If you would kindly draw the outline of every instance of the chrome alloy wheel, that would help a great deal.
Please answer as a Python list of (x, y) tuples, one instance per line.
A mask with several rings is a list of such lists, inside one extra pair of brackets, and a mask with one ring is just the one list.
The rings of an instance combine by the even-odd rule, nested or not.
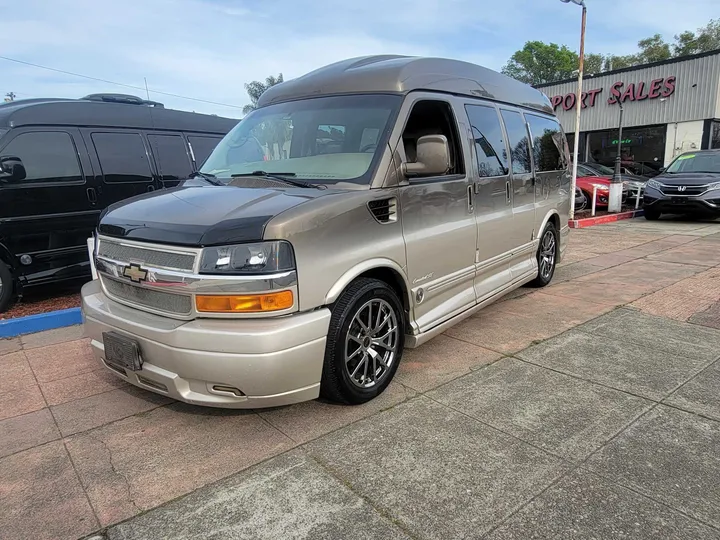
[(399, 331), (396, 313), (387, 301), (379, 299), (373, 299), (362, 305), (356, 313), (351, 321), (345, 341), (345, 368), (350, 379), (355, 386), (362, 388), (370, 388), (381, 382), (387, 374), (396, 359), (399, 339)]
[(543, 236), (540, 247), (539, 258), (539, 272), (542, 279), (547, 280), (551, 277), (554, 267), (556, 252), (556, 243), (555, 236), (551, 230), (547, 230)]

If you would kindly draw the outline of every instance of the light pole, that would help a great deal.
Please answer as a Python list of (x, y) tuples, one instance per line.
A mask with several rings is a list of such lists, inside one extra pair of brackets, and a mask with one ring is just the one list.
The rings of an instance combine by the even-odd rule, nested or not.
[(574, 204), (577, 174), (577, 169), (579, 149), (579, 136), (583, 73), (584, 61), (584, 44), (587, 10), (584, 0), (560, 0), (565, 3), (571, 2), (582, 7), (582, 13), (581, 34), (579, 60), (578, 81), (578, 87), (576, 97), (576, 115), (573, 156), (573, 163), (571, 187), (570, 200), (571, 199), (569, 216), (571, 220), (574, 219)]
[(620, 109), (619, 124), (618, 141), (614, 172), (610, 185), (608, 208), (608, 212), (620, 212), (622, 205), (622, 193), (623, 187), (621, 173), (621, 151), (622, 143), (623, 107), (622, 102), (618, 99), (618, 104)]

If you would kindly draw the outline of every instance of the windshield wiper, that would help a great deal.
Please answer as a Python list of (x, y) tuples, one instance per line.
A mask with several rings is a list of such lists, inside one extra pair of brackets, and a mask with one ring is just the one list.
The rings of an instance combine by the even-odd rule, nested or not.
[(225, 186), (221, 181), (217, 180), (215, 175), (208, 173), (204, 173), (199, 171), (195, 171), (189, 175), (189, 178), (196, 178), (201, 177), (209, 183), (216, 186)]
[(326, 187), (313, 184), (299, 180), (295, 180), (287, 177), (292, 177), (296, 176), (296, 173), (289, 172), (285, 173), (271, 173), (261, 170), (250, 173), (231, 174), (231, 178), (254, 177), (262, 177), (277, 180), (296, 187), (324, 189)]

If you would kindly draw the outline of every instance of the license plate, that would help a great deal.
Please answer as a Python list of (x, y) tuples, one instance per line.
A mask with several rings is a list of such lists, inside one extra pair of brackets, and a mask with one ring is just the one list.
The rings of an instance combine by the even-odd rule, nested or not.
[(672, 198), (672, 203), (675, 204), (687, 204), (687, 199), (684, 198), (680, 198), (676, 197), (677, 198)]
[(142, 361), (139, 344), (136, 341), (112, 331), (103, 333), (103, 340), (105, 352), (105, 358), (106, 362), (113, 364), (132, 371), (137, 371), (142, 369)]

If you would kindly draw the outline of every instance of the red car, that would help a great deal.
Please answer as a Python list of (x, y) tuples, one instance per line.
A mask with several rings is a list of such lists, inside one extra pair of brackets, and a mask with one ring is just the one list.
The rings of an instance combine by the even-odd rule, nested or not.
[[(609, 199), (609, 192), (611, 179), (603, 176), (578, 176), (576, 180), (576, 185), (585, 195), (588, 201), (587, 208), (591, 208), (593, 191), (594, 187), (597, 187), (596, 196), (596, 208), (607, 207)], [(627, 187), (623, 185), (622, 203), (626, 201), (628, 193)]]

